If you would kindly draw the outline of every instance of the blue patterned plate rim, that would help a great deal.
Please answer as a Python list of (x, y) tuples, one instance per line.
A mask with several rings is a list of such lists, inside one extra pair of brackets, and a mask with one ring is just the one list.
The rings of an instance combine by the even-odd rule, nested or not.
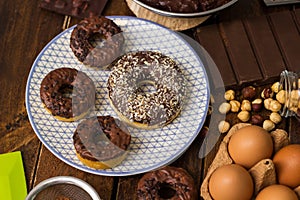
[[(37, 64), (51, 45), (61, 38), (67, 32), (72, 30), (76, 25), (69, 28), (60, 33), (56, 36), (44, 47), (36, 58), (33, 64), (29, 74), (26, 87), (25, 98), (26, 109), (27, 109), (29, 120), (34, 131), (39, 139), (48, 150), (57, 157), (64, 162), (73, 167), (92, 174), (108, 176), (126, 176), (138, 174), (148, 172), (170, 164), (180, 157), (188, 148), (197, 136), (201, 129), (205, 121), (206, 116), (208, 108), (210, 94), (208, 77), (206, 73), (205, 69), (201, 60), (198, 56), (195, 50), (191, 47), (189, 43), (183, 39), (180, 35), (173, 31), (161, 25), (154, 22), (148, 20), (135, 17), (127, 16), (106, 16), (113, 20), (119, 20), (117, 19), (128, 21), (132, 20), (135, 21), (140, 21), (152, 26), (158, 27), (172, 35), (177, 39), (184, 43), (188, 49), (192, 52), (194, 56), (202, 70), (202, 75), (206, 85), (203, 102), (205, 105), (202, 112), (203, 114), (199, 122), (198, 127), (194, 127), (195, 129), (193, 134), (188, 140), (182, 148), (176, 151), (175, 155), (171, 156), (164, 160), (153, 165), (145, 167), (141, 169), (132, 171), (115, 171), (112, 169), (106, 170), (102, 170), (94, 169), (87, 167), (80, 163), (77, 163), (65, 157), (59, 152), (54, 149), (46, 139), (37, 126), (34, 120), (33, 115), (31, 108), (30, 95), (31, 83)], [(180, 118), (181, 114), (177, 117)]]

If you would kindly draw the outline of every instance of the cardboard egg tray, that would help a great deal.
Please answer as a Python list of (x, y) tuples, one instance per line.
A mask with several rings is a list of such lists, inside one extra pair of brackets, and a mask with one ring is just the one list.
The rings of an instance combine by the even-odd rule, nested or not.
[[(227, 134), (222, 140), (217, 153), (209, 168), (207, 173), (204, 179), (200, 189), (201, 197), (206, 200), (213, 200), (209, 192), (208, 183), (211, 176), (214, 171), (219, 167), (234, 163), (230, 156), (228, 152), (227, 146), (231, 136), (239, 129), (243, 127), (252, 125), (248, 123), (238, 123), (231, 128)], [(248, 171), (252, 177), (254, 181), (254, 196), (256, 196), (260, 190), (269, 185), (276, 184), (276, 176), (275, 167), (271, 159), (264, 159), (260, 161), (250, 169)], [(285, 130), (281, 129), (277, 129), (270, 132), (274, 143), (274, 154), (280, 149), (290, 143), (288, 136), (288, 134)], [(295, 190), (296, 194), (300, 197), (300, 185)]]

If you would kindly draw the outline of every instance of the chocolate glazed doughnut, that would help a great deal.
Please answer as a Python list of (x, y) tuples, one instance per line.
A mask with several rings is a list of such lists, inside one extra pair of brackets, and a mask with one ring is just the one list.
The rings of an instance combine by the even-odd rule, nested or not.
[(77, 156), (82, 163), (90, 167), (98, 169), (104, 169), (111, 168), (121, 163), (125, 158), (127, 154), (127, 150), (129, 146), (131, 139), (131, 135), (126, 132), (125, 128), (117, 124), (116, 120), (110, 116), (98, 116), (96, 117), (88, 118), (79, 123), (74, 133), (73, 137), (73, 141)]
[(100, 17), (95, 16), (89, 18), (83, 19), (73, 30), (71, 34), (70, 46), (74, 54), (78, 59), (79, 61), (96, 68), (103, 69), (109, 64), (116, 58), (121, 55), (124, 39), (122, 32), (119, 26), (115, 24), (112, 20), (102, 16)]
[(107, 82), (108, 94), (110, 103), (116, 112), (123, 121), (137, 128), (152, 129), (164, 126), (172, 122), (181, 112), (185, 95), (186, 83), (184, 75), (179, 66), (173, 59), (158, 52), (150, 51), (139, 51), (125, 54), (118, 59), (111, 65), (112, 70)]
[(95, 104), (95, 87), (93, 82), (85, 73), (72, 68), (60, 68), (52, 71), (45, 76), (41, 83), (40, 90), (40, 95), (42, 102), (46, 109), (48, 111), (56, 118), (63, 121), (74, 121), (80, 119), (85, 116), (88, 112)]
[(162, 199), (177, 200), (193, 200), (197, 199), (197, 191), (194, 182), (193, 178), (189, 175), (187, 171), (182, 168), (173, 167), (169, 166), (164, 167), (164, 168), (151, 172), (146, 173), (138, 182), (137, 195), (139, 200), (154, 200), (152, 199), (158, 200)]

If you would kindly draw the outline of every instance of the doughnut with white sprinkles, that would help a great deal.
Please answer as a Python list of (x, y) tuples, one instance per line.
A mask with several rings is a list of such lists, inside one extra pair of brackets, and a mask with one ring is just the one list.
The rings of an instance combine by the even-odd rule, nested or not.
[(184, 96), (185, 96), (185, 78), (181, 70), (177, 64), (173, 59), (158, 52), (150, 51), (139, 51), (125, 54), (111, 64), (112, 73), (111, 71), (107, 84), (109, 99), (112, 106), (118, 114), (120, 118), (129, 124), (135, 127), (149, 129), (161, 127), (171, 122), (178, 116), (182, 109)]

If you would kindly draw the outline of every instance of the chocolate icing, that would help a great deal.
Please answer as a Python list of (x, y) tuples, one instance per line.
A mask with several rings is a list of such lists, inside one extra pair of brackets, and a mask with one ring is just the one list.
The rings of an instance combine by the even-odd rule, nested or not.
[(114, 118), (110, 116), (98, 116), (96, 117), (88, 118), (79, 123), (74, 133), (73, 137), (73, 141), (76, 152), (83, 158), (93, 161), (102, 161), (109, 160), (123, 154), (128, 148), (131, 140), (131, 136), (125, 130), (120, 128), (117, 124)]
[(101, 68), (109, 64), (116, 58), (121, 54), (124, 41), (124, 38), (120, 27), (116, 25), (113, 21), (105, 17), (101, 16), (102, 17), (93, 17), (87, 18), (79, 22), (79, 23), (73, 30), (71, 34), (70, 46), (74, 54), (79, 60), (85, 64), (95, 67)]
[(194, 13), (198, 12), (205, 11), (221, 6), (230, 1), (231, 0), (180, 0), (176, 1), (172, 0), (139, 0), (142, 2), (155, 8), (166, 11), (170, 12), (181, 13)]
[(205, 11), (213, 9), (221, 6), (231, 1), (232, 0), (200, 0), (201, 7), (202, 11)]
[(45, 76), (41, 83), (40, 92), (40, 96), (43, 103), (47, 109), (51, 111), (54, 116), (59, 116), (65, 118), (72, 118), (80, 115), (88, 111), (91, 107), (95, 105), (95, 87), (93, 82), (85, 73), (72, 68), (60, 68), (52, 71)]
[(141, 2), (142, 2), (153, 7), (163, 10), (171, 12), (186, 13), (190, 13), (197, 12), (200, 8), (199, 0), (182, 0), (178, 1), (170, 0), (141, 0)]
[[(161, 199), (180, 200), (193, 200), (197, 199), (197, 192), (194, 182), (193, 178), (189, 175), (187, 171), (182, 168), (178, 168), (169, 166), (164, 167), (164, 168), (151, 172), (146, 173), (139, 181), (138, 184), (137, 193), (138, 199), (143, 200)], [(167, 198), (161, 196), (163, 195), (167, 196)]]

